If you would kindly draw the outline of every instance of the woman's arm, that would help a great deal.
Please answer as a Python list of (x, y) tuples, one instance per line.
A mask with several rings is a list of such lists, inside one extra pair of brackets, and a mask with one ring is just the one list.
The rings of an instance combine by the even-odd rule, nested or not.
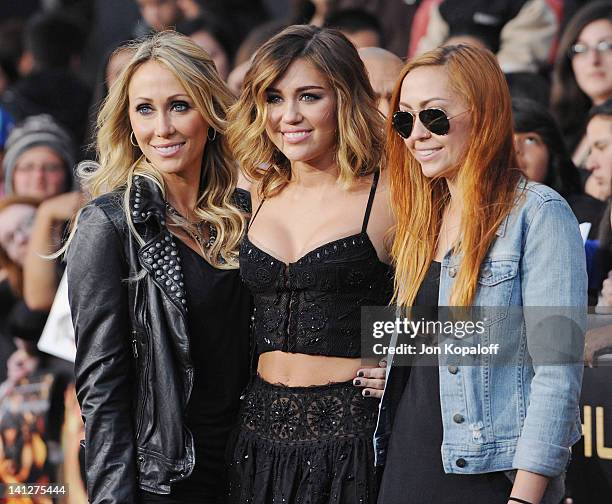
[[(538, 474), (523, 470), (518, 470), (515, 479), (511, 494), (512, 497), (516, 497), (527, 502), (535, 504), (540, 503), (548, 484), (549, 478)], [(509, 501), (508, 504), (516, 504), (516, 501)]]
[(531, 392), (523, 427), (517, 445), (513, 466), (519, 470), (512, 495), (537, 504), (546, 486), (545, 478), (555, 477), (565, 471), (569, 458), (571, 445), (578, 440), (579, 400), (583, 372), (582, 355), (586, 323), (587, 289), (586, 263), (583, 246), (577, 222), (568, 205), (560, 199), (549, 199), (533, 210), (524, 237), (524, 247), (521, 259), (521, 281), (527, 343), (535, 374), (531, 382)]
[(69, 298), (77, 345), (75, 369), (77, 395), (85, 423), (85, 459), (89, 501), (93, 504), (134, 504), (137, 500), (137, 485), (135, 445), (132, 417), (133, 364), (130, 343), (129, 306), (126, 281), (129, 272), (119, 233), (102, 208), (91, 205), (84, 208), (79, 218), (77, 231), (68, 249), (67, 267)]
[(70, 192), (47, 200), (40, 205), (37, 211), (33, 229), (24, 263), (24, 299), (28, 307), (33, 310), (50, 310), (54, 300), (59, 281), (56, 268), (56, 262), (42, 257), (54, 253), (58, 247), (58, 238), (61, 233), (61, 227), (66, 221), (70, 220), (82, 203), (82, 195), (78, 192)]

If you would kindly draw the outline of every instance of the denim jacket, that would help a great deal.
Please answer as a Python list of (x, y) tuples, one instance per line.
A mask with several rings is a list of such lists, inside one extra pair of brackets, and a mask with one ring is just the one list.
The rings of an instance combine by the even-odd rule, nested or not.
[[(564, 199), (547, 186), (522, 180), (519, 186), (517, 203), (497, 231), (497, 235), (481, 267), (478, 287), (473, 303), (476, 307), (496, 307), (497, 316), (487, 322), (486, 335), (489, 341), (498, 341), (515, 350), (512, 365), (492, 366), (485, 358), (479, 366), (449, 366), (439, 355), (440, 397), (443, 428), (442, 460), (445, 473), (478, 473), (522, 469), (550, 477), (563, 473), (569, 461), (570, 448), (581, 436), (579, 405), (583, 366), (579, 358), (565, 364), (543, 364), (532, 356), (537, 331), (526, 316), (518, 322), (503, 315), (515, 307), (573, 307), (573, 321), (577, 330), (573, 335), (575, 348), (583, 349), (583, 336), (586, 325), (587, 283), (584, 249), (577, 221)], [(378, 423), (374, 438), (376, 463), (383, 466), (391, 428), (390, 412), (393, 408), (390, 389), (398, 372), (392, 365), (390, 354), (385, 392), (381, 403)], [(447, 307), (461, 258), (449, 253), (442, 261), (438, 305)]]

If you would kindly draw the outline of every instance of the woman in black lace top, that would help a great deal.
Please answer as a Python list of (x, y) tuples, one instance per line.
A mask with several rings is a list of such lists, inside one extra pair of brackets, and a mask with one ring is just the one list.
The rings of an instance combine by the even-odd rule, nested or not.
[(360, 307), (388, 304), (391, 296), (392, 278), (384, 237), (392, 222), (387, 201), (387, 180), (379, 171), (383, 141), (381, 119), (364, 66), (352, 44), (337, 31), (307, 26), (293, 26), (280, 33), (259, 50), (245, 79), (243, 96), (230, 112), (229, 142), (246, 176), (254, 183), (251, 189), (254, 213), (240, 252), (240, 272), (253, 295), (255, 307), (254, 322), (255, 349), (259, 356), (258, 373), (243, 402), (236, 442), (231, 454), (230, 501), (238, 503), (298, 502), (335, 503), (375, 503), (377, 490), (372, 441), (378, 403), (369, 389), (362, 391), (353, 385), (376, 385), (369, 377), (382, 377), (384, 370), (361, 366)]

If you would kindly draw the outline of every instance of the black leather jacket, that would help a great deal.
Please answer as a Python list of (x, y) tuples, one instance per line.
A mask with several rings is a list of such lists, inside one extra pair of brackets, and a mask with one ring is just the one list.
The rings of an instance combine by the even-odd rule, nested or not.
[[(184, 413), (193, 385), (193, 365), (190, 358), (184, 285), (176, 242), (165, 226), (165, 205), (158, 187), (147, 177), (135, 176), (129, 204), (134, 227), (145, 242), (141, 245), (129, 231), (122, 204), (123, 190), (98, 197), (84, 208), (79, 218), (77, 230), (67, 253), (67, 266), (69, 297), (77, 343), (75, 368), (77, 394), (85, 422), (85, 454), (88, 494), (92, 504), (122, 503), (133, 504), (138, 501), (139, 488), (159, 494), (170, 493), (170, 484), (189, 477), (194, 467), (194, 445), (191, 433), (184, 424)], [(243, 208), (248, 206), (248, 193), (240, 191), (237, 199)]]

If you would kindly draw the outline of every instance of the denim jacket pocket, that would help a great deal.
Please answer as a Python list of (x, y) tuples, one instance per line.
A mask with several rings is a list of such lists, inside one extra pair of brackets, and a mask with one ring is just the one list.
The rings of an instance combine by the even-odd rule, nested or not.
[(519, 265), (519, 261), (512, 259), (503, 259), (487, 258), (482, 262), (478, 280), (478, 305), (485, 315), (483, 319), (485, 326), (489, 326), (505, 318), (507, 315), (515, 279), (518, 273)]

